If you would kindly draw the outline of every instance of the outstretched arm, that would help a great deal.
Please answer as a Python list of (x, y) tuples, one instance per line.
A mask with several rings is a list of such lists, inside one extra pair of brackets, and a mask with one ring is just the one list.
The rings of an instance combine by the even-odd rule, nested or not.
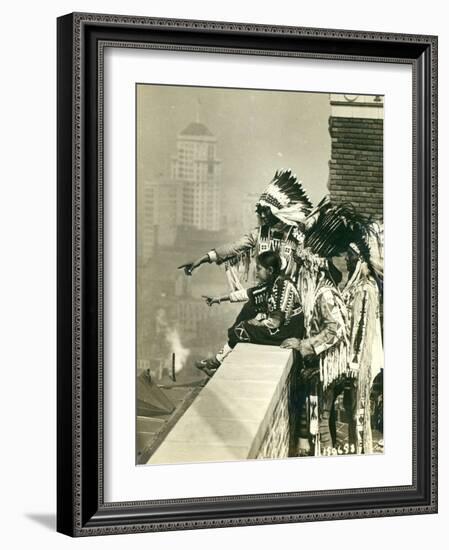
[(210, 263), (211, 261), (210, 257), (207, 254), (196, 260), (192, 261), (190, 261), (178, 267), (178, 269), (183, 269), (185, 274), (189, 276), (191, 276), (194, 269), (198, 267), (202, 264), (208, 262)]
[(230, 300), (229, 295), (225, 295), (221, 296), (213, 297), (203, 295), (202, 298), (205, 299), (206, 303), (208, 306), (212, 306), (214, 304), (218, 304), (218, 305), (222, 302), (228, 301)]
[(251, 232), (230, 243), (222, 245), (211, 250), (208, 254), (209, 261), (220, 264), (245, 252), (251, 250), (256, 246), (259, 232), (259, 228), (254, 228)]
[(231, 243), (220, 246), (212, 250), (195, 260), (187, 262), (178, 267), (178, 269), (183, 269), (186, 275), (191, 276), (194, 270), (204, 263), (215, 263), (220, 264), (229, 259), (237, 256), (245, 251), (253, 249), (257, 242), (258, 228), (256, 228), (249, 233)]
[(208, 306), (212, 306), (214, 304), (219, 304), (222, 302), (228, 302), (226, 301), (235, 302), (244, 302), (248, 300), (248, 294), (246, 289), (240, 289), (242, 290), (235, 291), (225, 295), (214, 297), (204, 296), (203, 294), (202, 298), (204, 298)]

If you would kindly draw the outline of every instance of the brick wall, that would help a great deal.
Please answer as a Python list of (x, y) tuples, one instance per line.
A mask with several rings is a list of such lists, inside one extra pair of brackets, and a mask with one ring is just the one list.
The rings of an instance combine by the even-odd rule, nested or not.
[(383, 119), (330, 116), (329, 121), (329, 128), (332, 144), (330, 166), (329, 189), (331, 199), (337, 202), (352, 202), (362, 213), (373, 216), (376, 221), (383, 221)]

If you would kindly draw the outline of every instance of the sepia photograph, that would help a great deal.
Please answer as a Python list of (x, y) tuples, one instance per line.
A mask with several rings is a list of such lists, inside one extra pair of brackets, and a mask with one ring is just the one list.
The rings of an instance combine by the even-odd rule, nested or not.
[(438, 513), (437, 450), (437, 167), (438, 39), (436, 35), (286, 25), (253, 23), (72, 12), (58, 18), (57, 385), (57, 531), (74, 537), (172, 531), (324, 521), (432, 514)]
[(301, 91), (201, 87), (137, 83), (136, 96), (136, 465), (149, 465), (317, 457), (384, 453), (383, 398), (383, 290), (384, 286), (383, 171), (384, 96)]

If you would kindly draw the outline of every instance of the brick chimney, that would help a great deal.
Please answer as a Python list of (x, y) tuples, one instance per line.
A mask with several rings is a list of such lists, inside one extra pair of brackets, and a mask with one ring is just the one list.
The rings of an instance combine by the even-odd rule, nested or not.
[(330, 94), (331, 114), (329, 118), (329, 130), (332, 144), (328, 186), (331, 199), (336, 202), (351, 202), (358, 208), (360, 212), (371, 216), (377, 221), (382, 222), (383, 218), (383, 121), (384, 115), (383, 102), (383, 96), (354, 95), (342, 94)]

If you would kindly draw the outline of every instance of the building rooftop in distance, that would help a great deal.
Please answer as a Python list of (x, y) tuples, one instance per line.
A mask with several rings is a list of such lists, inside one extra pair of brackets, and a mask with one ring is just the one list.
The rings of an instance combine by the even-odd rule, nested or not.
[(203, 136), (213, 136), (212, 132), (203, 124), (198, 122), (191, 122), (185, 129), (180, 132), (180, 135)]

